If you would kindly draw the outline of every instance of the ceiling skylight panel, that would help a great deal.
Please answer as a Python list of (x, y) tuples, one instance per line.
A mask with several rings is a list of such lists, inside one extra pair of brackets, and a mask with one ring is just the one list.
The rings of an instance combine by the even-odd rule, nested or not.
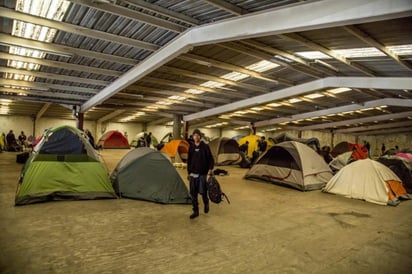
[(407, 44), (407, 45), (389, 46), (385, 47), (388, 49), (394, 53), (394, 54), (399, 55), (412, 55), (412, 44)]
[(373, 47), (369, 47), (367, 48), (359, 48), (347, 49), (333, 50), (333, 52), (337, 53), (337, 54), (346, 58), (366, 57), (372, 57), (381, 56), (385, 56), (385, 54), (377, 49)]
[(238, 81), (249, 77), (249, 75), (237, 72), (233, 72), (226, 74), (222, 76), (221, 77), (221, 78), (234, 81)]
[(258, 72), (264, 72), (274, 68), (278, 67), (279, 65), (269, 61), (263, 60), (262, 61), (255, 63), (246, 67), (247, 69), (252, 70)]
[(319, 51), (305, 51), (303, 52), (296, 52), (296, 54), (297, 54), (304, 58), (309, 59), (331, 59), (333, 58)]
[(30, 63), (26, 62), (12, 60), (8, 60), (7, 66), (19, 69), (34, 70), (39, 70), (40, 66), (39, 64)]
[(194, 94), (196, 95), (204, 93), (205, 91), (197, 89), (188, 89), (184, 91), (185, 93)]
[(65, 14), (70, 4), (70, 1), (62, 0), (18, 0), (16, 3), (16, 11), (24, 12), (33, 15), (43, 17), (54, 20), (62, 21)]
[(200, 85), (200, 86), (212, 88), (216, 88), (225, 86), (225, 84), (223, 83), (221, 83), (213, 81), (209, 81), (205, 82), (201, 84)]
[(269, 107), (278, 107), (282, 105), (278, 103), (277, 103), (270, 103), (266, 105)]
[(288, 102), (293, 104), (294, 103), (301, 102), (302, 100), (298, 98), (292, 98), (288, 100)]
[(170, 98), (168, 99), (174, 100), (183, 101), (187, 99), (187, 98), (183, 96), (174, 95), (167, 98)]
[(173, 104), (173, 102), (161, 100), (162, 101), (157, 101), (156, 104), (163, 105), (169, 105)]
[(304, 96), (305, 98), (314, 99), (322, 97), (324, 97), (324, 95), (319, 93), (312, 93), (314, 94), (309, 94)]
[(350, 88), (343, 87), (339, 88), (329, 89), (328, 92), (335, 94), (337, 94), (349, 91), (351, 90)]
[(52, 42), (56, 33), (56, 31), (57, 30), (42, 26), (15, 20), (13, 22), (13, 26), (12, 35), (14, 36), (26, 38), (41, 41), (48, 42)]

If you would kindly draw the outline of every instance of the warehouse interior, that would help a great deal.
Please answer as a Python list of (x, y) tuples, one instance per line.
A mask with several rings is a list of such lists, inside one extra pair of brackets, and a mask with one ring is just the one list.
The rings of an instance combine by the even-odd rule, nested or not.
[[(140, 132), (151, 132), (159, 140), (170, 134), (186, 138), (198, 127), (207, 139), (253, 134), (270, 137), (286, 134), (295, 138), (317, 138), (322, 146), (333, 147), (340, 142), (371, 143), (371, 158), (381, 155), (381, 146), (412, 148), (412, 3), (407, 0), (318, 1), (278, 0), (0, 0), (0, 133), (24, 131), (27, 136), (39, 137), (50, 127), (66, 125), (89, 130), (96, 140), (108, 130), (119, 130), (131, 140)], [(46, 203), (15, 208), (13, 200), (22, 165), (15, 162), (16, 153), (4, 152), (0, 154), (1, 218), (1, 244), (0, 271), (7, 273), (105, 272), (136, 273), (188, 273), (193, 271), (235, 273), (337, 273), (358, 272), (367, 273), (410, 272), (411, 266), (410, 200), (395, 208), (379, 206), (319, 192), (301, 192), (275, 185), (251, 182), (243, 178), (245, 170), (229, 166), (229, 175), (218, 179), (232, 199), (232, 204), (213, 205), (210, 214), (192, 222), (187, 218), (191, 207), (164, 205), (123, 199)], [(127, 151), (104, 150), (99, 151), (110, 173)], [(186, 179), (186, 170), (177, 168), (182, 178)]]

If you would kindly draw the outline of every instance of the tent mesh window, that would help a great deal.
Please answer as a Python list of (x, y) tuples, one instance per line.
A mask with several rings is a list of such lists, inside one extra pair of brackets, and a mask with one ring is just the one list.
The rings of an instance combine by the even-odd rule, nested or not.
[(263, 164), (282, 167), (290, 168), (295, 170), (299, 170), (300, 169), (294, 158), (292, 156), (288, 151), (281, 147), (272, 147), (260, 158), (257, 164)]

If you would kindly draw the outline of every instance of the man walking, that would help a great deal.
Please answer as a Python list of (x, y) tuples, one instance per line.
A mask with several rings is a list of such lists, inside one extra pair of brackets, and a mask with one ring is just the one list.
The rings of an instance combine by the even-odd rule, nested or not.
[(209, 146), (201, 140), (201, 133), (199, 129), (194, 129), (192, 136), (194, 142), (190, 144), (188, 156), (187, 167), (190, 183), (190, 193), (192, 201), (193, 208), (193, 212), (190, 216), (190, 219), (193, 219), (199, 216), (199, 211), (198, 194), (202, 195), (204, 206), (204, 213), (209, 213), (209, 200), (207, 194), (207, 185), (206, 187), (207, 174), (212, 175), (212, 171), (214, 167), (214, 160), (210, 150)]

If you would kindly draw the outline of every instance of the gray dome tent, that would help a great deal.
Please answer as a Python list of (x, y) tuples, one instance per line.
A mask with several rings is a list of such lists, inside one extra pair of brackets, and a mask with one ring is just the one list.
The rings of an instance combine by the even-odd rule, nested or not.
[(263, 154), (246, 174), (244, 178), (251, 179), (258, 179), (284, 185), (290, 186), (303, 191), (321, 189), (332, 177), (332, 173), (328, 166), (319, 154), (306, 145), (295, 141), (286, 141), (271, 147)]
[(239, 164), (242, 159), (241, 157), (238, 143), (233, 139), (222, 137), (220, 138), (217, 138), (211, 141), (209, 144), (210, 149), (215, 161), (215, 165), (224, 165)]
[(139, 147), (127, 153), (121, 160), (111, 175), (112, 184), (117, 194), (121, 197), (144, 200), (167, 204), (186, 204), (191, 203), (188, 190), (182, 179), (173, 166), (169, 157), (163, 153), (147, 147)]

